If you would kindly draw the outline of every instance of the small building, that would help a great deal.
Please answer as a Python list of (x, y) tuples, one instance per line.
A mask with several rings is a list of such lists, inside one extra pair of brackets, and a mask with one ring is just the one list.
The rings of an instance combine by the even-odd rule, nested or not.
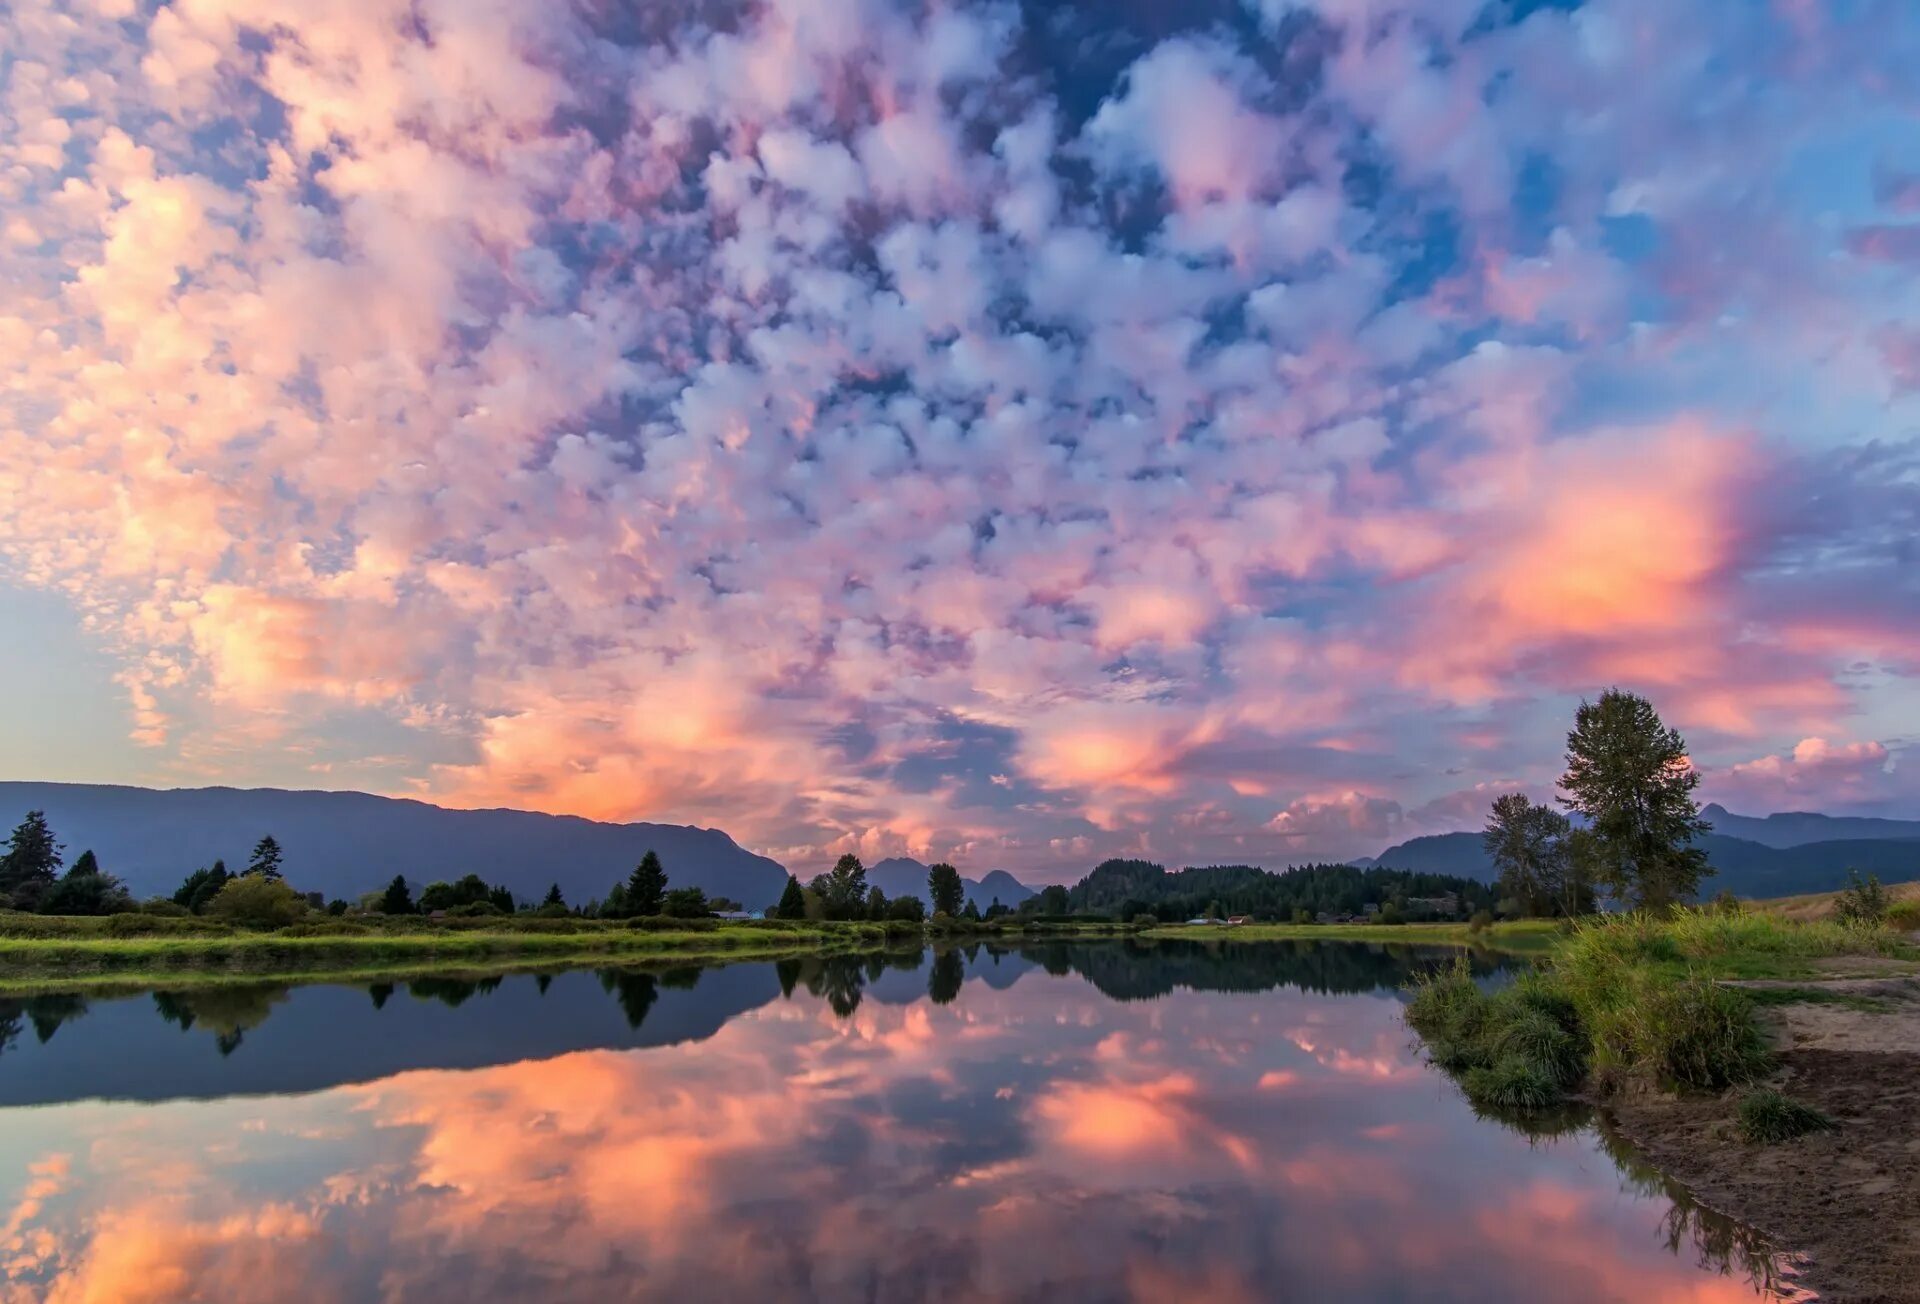
[(1253, 922), (1252, 917), (1248, 915), (1236, 915), (1227, 918), (1226, 923), (1231, 926), (1237, 926), (1249, 924)]
[(764, 917), (764, 912), (739, 910), (714, 912), (714, 917), (721, 920), (734, 921), (742, 921), (760, 919)]

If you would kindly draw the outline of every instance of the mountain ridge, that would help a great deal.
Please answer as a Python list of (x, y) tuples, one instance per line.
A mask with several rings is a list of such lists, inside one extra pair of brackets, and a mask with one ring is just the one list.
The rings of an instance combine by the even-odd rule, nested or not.
[(10, 827), (28, 810), (41, 808), (71, 857), (88, 848), (138, 896), (171, 893), (190, 872), (220, 858), (238, 870), (259, 837), (270, 832), (283, 845), (286, 878), (298, 888), (352, 899), (381, 887), (397, 873), (419, 883), (474, 873), (534, 902), (556, 881), (570, 903), (602, 896), (650, 849), (659, 852), (672, 885), (697, 886), (759, 910), (777, 901), (788, 871), (777, 862), (742, 848), (724, 830), (642, 822), (614, 823), (505, 808), (468, 810), (358, 792), (226, 787), (155, 789), (140, 786), (0, 781), (0, 825)]
[[(888, 857), (866, 868), (869, 885), (878, 886), (890, 898), (912, 894), (931, 905), (927, 892), (927, 864), (910, 857)], [(995, 869), (976, 880), (962, 875), (962, 881), (967, 897), (974, 900), (981, 910), (985, 911), (996, 897), (1009, 908), (1037, 894), (1037, 889), (1029, 887), (1004, 870)]]

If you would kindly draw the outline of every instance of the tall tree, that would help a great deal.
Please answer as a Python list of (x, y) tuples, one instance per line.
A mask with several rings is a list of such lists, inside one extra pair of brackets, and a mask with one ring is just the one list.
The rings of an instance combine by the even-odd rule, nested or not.
[(626, 907), (632, 914), (650, 916), (662, 913), (668, 880), (661, 861), (655, 852), (649, 848), (631, 875), (626, 886)]
[(565, 903), (562, 891), (555, 881), (550, 887), (542, 902), (542, 908), (558, 906), (564, 909)]
[(261, 838), (254, 847), (245, 874), (262, 877), (271, 881), (282, 878), (282, 851), (276, 839), (270, 834)]
[(83, 851), (68, 870), (68, 876), (97, 874), (101, 872), (95, 852), (90, 849)]
[(64, 862), (63, 849), (57, 841), (41, 810), (32, 810), (13, 831), (5, 854), (0, 857), (0, 892), (12, 896), (17, 904), (29, 909), (38, 904), (39, 897), (55, 881)]
[(403, 875), (396, 874), (385, 890), (381, 899), (380, 912), (386, 915), (410, 915), (416, 912), (410, 889)]
[(1616, 897), (1642, 908), (1663, 908), (1696, 894), (1702, 876), (1713, 873), (1703, 849), (1691, 844), (1710, 830), (1693, 795), (1699, 781), (1679, 732), (1664, 725), (1650, 701), (1636, 694), (1609, 688), (1596, 703), (1581, 702), (1567, 742), (1567, 769), (1560, 781), (1563, 805), (1585, 817), (1589, 825), (1577, 860), (1590, 862), (1592, 875)]
[(789, 873), (785, 889), (774, 911), (775, 918), (796, 920), (805, 918), (805, 893), (796, 876)]
[(832, 870), (815, 878), (810, 886), (820, 895), (828, 919), (854, 919), (863, 916), (867, 902), (867, 888), (864, 865), (857, 856), (846, 854), (841, 856)]
[(964, 907), (965, 891), (962, 879), (956, 868), (944, 861), (930, 865), (928, 872), (928, 895), (935, 913), (944, 913), (950, 916), (958, 916)]
[(1583, 863), (1577, 864), (1572, 854), (1572, 823), (1563, 813), (1543, 804), (1532, 803), (1523, 793), (1502, 795), (1493, 802), (1482, 842), (1498, 873), (1498, 889), (1502, 895), (1518, 901), (1525, 914), (1540, 917), (1557, 914), (1576, 915), (1591, 910), (1591, 890), (1586, 885)]

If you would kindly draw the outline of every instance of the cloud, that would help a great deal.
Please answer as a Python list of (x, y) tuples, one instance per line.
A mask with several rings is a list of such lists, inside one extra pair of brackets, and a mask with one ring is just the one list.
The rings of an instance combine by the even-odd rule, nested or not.
[(1801, 739), (1789, 751), (1735, 764), (1705, 776), (1704, 789), (1719, 801), (1741, 811), (1819, 810), (1843, 813), (1902, 813), (1905, 790), (1900, 754), (1877, 740), (1835, 744), (1817, 736)]
[[(716, 824), (809, 870), (851, 845), (1071, 878), (1102, 854), (1288, 862), (1403, 831), (1313, 806), (1350, 791), (1410, 813), (1461, 789), (1468, 764), (1541, 783), (1573, 702), (1614, 682), (1649, 691), (1710, 770), (1813, 736), (1908, 735), (1920, 636), (1912, 616), (1914, 322), (1902, 279), (1911, 178), (1872, 149), (1875, 96), (1896, 104), (1920, 36), (1902, 12), (1848, 25), (1774, 8), (1601, 0), (1509, 18), (1477, 4), (1268, 4), (1238, 29), (1169, 15), (1152, 40), (1087, 15), (1071, 62), (1018, 6), (769, 0), (716, 23), (704, 5), (657, 4), (627, 24), (596, 4), (254, 5), (184, 2), (45, 21), (18, 7), (1, 17), (0, 238), (0, 566), (9, 582), (57, 590), (112, 656), (135, 723), (128, 767), (160, 783), (282, 777), (304, 738), (341, 739), (329, 782), (396, 785), (436, 799)], [(959, 729), (992, 730), (992, 747), (950, 749)], [(30, 773), (33, 740), (19, 740), (0, 762)]]

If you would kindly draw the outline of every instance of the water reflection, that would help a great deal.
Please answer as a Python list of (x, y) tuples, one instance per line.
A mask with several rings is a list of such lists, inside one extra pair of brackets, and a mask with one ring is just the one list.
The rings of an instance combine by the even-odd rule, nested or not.
[[(292, 990), (266, 985), (0, 1008), (0, 1087), (46, 1107), (0, 1111), (5, 1187), (5, 1299), (629, 1299), (655, 1298), (1228, 1299), (1752, 1299), (1774, 1263), (1749, 1237), (1697, 1210), (1581, 1119), (1531, 1120), (1526, 1131), (1481, 1118), (1409, 1048), (1393, 988), (1430, 957), (1373, 947), (1064, 946), (1025, 951), (983, 947), (693, 969), (629, 969)], [(159, 1105), (88, 1098), (139, 1094)]]

